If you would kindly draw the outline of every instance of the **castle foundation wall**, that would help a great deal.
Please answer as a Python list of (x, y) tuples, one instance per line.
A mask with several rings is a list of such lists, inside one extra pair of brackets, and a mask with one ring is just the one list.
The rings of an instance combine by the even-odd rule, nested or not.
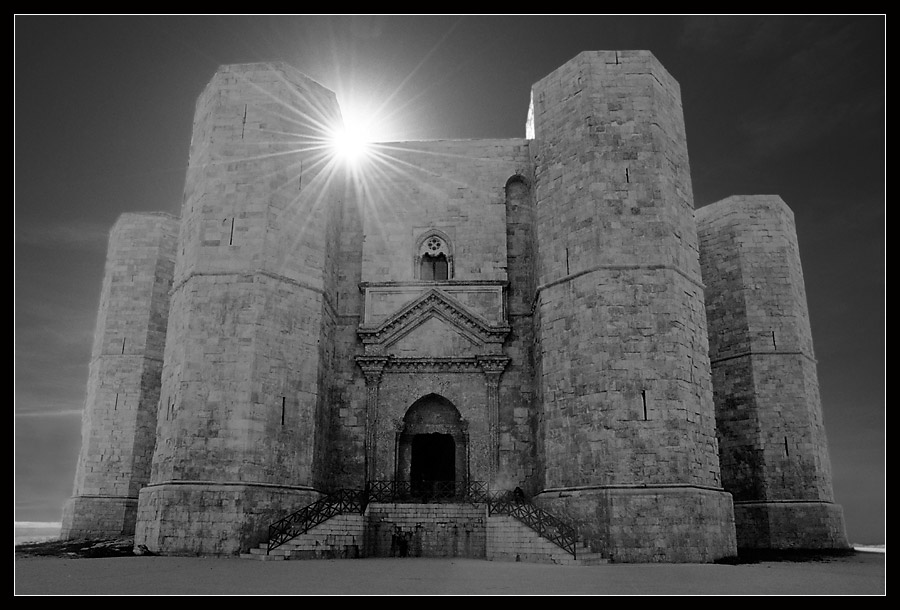
[(826, 502), (792, 501), (794, 502), (736, 502), (734, 507), (737, 530), (737, 543), (739, 548), (775, 550), (847, 549), (843, 512), (841, 506)]
[(138, 498), (81, 495), (69, 499), (63, 506), (62, 521), (65, 527), (62, 539), (70, 539), (129, 536), (134, 534), (137, 515)]
[(293, 488), (270, 485), (221, 484), (206, 482), (183, 482), (155, 484), (141, 490), (135, 541), (136, 546), (143, 545), (155, 553), (170, 555), (235, 555), (268, 540), (268, 525), (319, 499), (321, 493), (309, 488)]
[(687, 486), (648, 486), (637, 487), (547, 490), (534, 498), (534, 503), (555, 514), (565, 515), (594, 552), (602, 553), (614, 562), (648, 563), (652, 562), (703, 563), (737, 555), (731, 495), (718, 489)]

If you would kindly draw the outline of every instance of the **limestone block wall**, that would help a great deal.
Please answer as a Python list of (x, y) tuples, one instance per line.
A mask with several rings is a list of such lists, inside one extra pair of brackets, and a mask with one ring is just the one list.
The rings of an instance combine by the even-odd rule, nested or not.
[(566, 564), (573, 563), (573, 558), (568, 552), (541, 536), (513, 517), (504, 515), (492, 515), (487, 520), (486, 532), (487, 536), (486, 553), (488, 559), (494, 561), (517, 561), (535, 563), (551, 563)]
[[(833, 504), (832, 481), (801, 263), (793, 214), (778, 196), (735, 196), (697, 210), (706, 298), (715, 399), (724, 487), (734, 495), (739, 545), (743, 547), (785, 548), (846, 546), (840, 507)], [(810, 514), (818, 502), (818, 517)]]
[(366, 557), (450, 557), (485, 558), (486, 532), (486, 513), (484, 508), (461, 504), (410, 505), (399, 504), (370, 504), (366, 512)]
[(135, 544), (146, 546), (155, 552), (178, 556), (207, 555), (236, 555), (268, 541), (268, 524), (286, 516), (285, 506), (300, 508), (316, 501), (321, 495), (309, 489), (293, 489), (283, 486), (247, 485), (225, 483), (180, 481), (149, 487), (150, 493), (140, 494), (139, 517), (135, 531)]
[[(327, 159), (322, 157), (323, 125), (336, 124), (340, 117), (334, 94), (284, 64), (250, 64), (220, 68), (198, 101), (182, 215), (180, 246), (173, 288), (169, 340), (166, 346), (158, 433), (161, 440), (154, 456), (151, 484), (142, 492), (139, 518), (146, 523), (144, 545), (161, 552), (234, 553), (249, 546), (271, 522), (307, 501), (320, 477), (316, 455), (318, 425), (326, 418), (337, 280), (336, 263), (341, 193), (332, 191)], [(231, 514), (236, 539), (213, 540), (189, 533), (188, 524), (219, 508), (234, 492), (244, 499)], [(189, 493), (196, 499), (185, 501), (186, 510), (170, 511), (155, 496)], [(227, 513), (219, 515), (224, 528)]]
[[(541, 352), (537, 374), (542, 406), (544, 485), (546, 495), (575, 489), (584, 504), (603, 503), (603, 488), (682, 485), (687, 495), (678, 510), (691, 510), (690, 489), (719, 489), (721, 493), (701, 275), (679, 86), (649, 52), (584, 52), (533, 86), (538, 306), (535, 339)], [(666, 529), (671, 516), (660, 510), (634, 534), (651, 544), (650, 528)], [(599, 522), (593, 522), (585, 536), (614, 546)], [(733, 534), (723, 523), (715, 552), (728, 553)]]
[(331, 408), (324, 414), (327, 419), (326, 435), (329, 448), (322, 453), (322, 471), (327, 479), (322, 484), (328, 488), (363, 488), (365, 475), (365, 386), (353, 357), (362, 352), (357, 330), (363, 319), (363, 293), (360, 287), (364, 236), (363, 225), (365, 201), (353, 180), (343, 182), (344, 189), (336, 268), (337, 274), (336, 314), (332, 345), (333, 349), (330, 401)]
[(363, 282), (408, 281), (414, 279), (417, 239), (430, 230), (442, 231), (450, 242), (454, 280), (507, 280), (505, 186), (510, 177), (527, 170), (530, 166), (527, 143), (523, 140), (466, 140), (462, 141), (406, 142), (391, 143), (385, 153), (389, 160), (384, 163), (380, 188), (363, 195), (364, 207), (363, 229), (366, 235), (363, 252), (362, 277)]
[(164, 214), (125, 214), (119, 218), (110, 233), (106, 265), (90, 366), (82, 428), (82, 444), (76, 471), (73, 496), (64, 507), (61, 537), (71, 538), (125, 535), (134, 533), (138, 492), (150, 479), (150, 466), (155, 443), (156, 416), (160, 389), (160, 379), (176, 247), (177, 219)]

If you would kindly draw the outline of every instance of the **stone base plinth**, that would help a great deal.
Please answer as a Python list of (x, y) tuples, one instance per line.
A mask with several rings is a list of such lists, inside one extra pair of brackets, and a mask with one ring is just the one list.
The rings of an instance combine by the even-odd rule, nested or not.
[(165, 555), (236, 555), (268, 539), (268, 525), (317, 500), (322, 494), (310, 488), (285, 487), (269, 485), (230, 484), (195, 482), (172, 482), (145, 487), (140, 493), (134, 545), (144, 545), (152, 552)]
[(592, 551), (602, 553), (613, 562), (709, 562), (737, 555), (732, 496), (721, 489), (672, 485), (652, 487), (602, 487), (546, 490), (533, 499), (536, 504), (574, 525)]
[(809, 549), (849, 549), (846, 535), (842, 509), (840, 505), (824, 502), (791, 501), (787, 502), (736, 502), (734, 506), (738, 549), (800, 550)]
[(129, 536), (134, 535), (138, 502), (138, 498), (132, 497), (76, 496), (66, 501), (63, 507), (62, 523), (60, 539), (99, 539)]

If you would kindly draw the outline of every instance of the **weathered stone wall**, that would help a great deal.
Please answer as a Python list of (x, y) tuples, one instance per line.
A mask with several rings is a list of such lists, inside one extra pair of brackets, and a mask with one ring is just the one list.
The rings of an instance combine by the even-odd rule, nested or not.
[(569, 564), (574, 563), (574, 558), (566, 551), (547, 539), (542, 537), (533, 530), (514, 517), (503, 515), (492, 515), (487, 519), (486, 534), (487, 539), (486, 550), (487, 559), (494, 561), (517, 561), (533, 563), (548, 563)]
[(150, 550), (168, 555), (237, 555), (268, 540), (268, 525), (317, 500), (321, 495), (313, 490), (282, 485), (248, 485), (210, 482), (206, 481), (196, 482), (178, 481), (150, 485), (140, 494), (139, 513), (135, 535), (135, 545), (146, 545)]
[[(259, 533), (247, 527), (247, 514), (275, 511), (278, 502), (316, 484), (316, 424), (323, 420), (328, 397), (327, 369), (330, 363), (336, 280), (335, 263), (340, 197), (329, 190), (330, 176), (324, 174), (310, 143), (323, 136), (320, 125), (335, 121), (339, 113), (333, 93), (284, 65), (253, 64), (221, 68), (198, 102), (182, 216), (181, 248), (173, 287), (170, 340), (166, 348), (159, 436), (151, 483), (142, 493), (138, 519), (147, 522), (141, 542), (154, 551), (225, 553), (249, 546)], [(184, 534), (185, 525), (213, 511), (224, 527), (229, 512), (218, 507), (235, 493), (247, 498), (233, 514), (236, 539), (216, 542)], [(184, 482), (181, 512), (167, 510), (157, 496)], [(203, 483), (218, 492), (202, 491)]]
[(533, 175), (515, 175), (506, 184), (507, 244), (507, 264), (508, 286), (506, 292), (507, 316), (510, 332), (503, 351), (511, 358), (502, 378), (499, 390), (500, 454), (500, 476), (498, 487), (508, 490), (518, 486), (532, 494), (540, 488), (542, 479), (538, 455), (539, 443), (537, 433), (540, 411), (535, 400), (534, 335), (535, 266), (536, 254), (534, 220)]
[(680, 562), (703, 563), (737, 555), (732, 498), (720, 489), (673, 485), (661, 486), (649, 485), (576, 489), (542, 494), (535, 499), (536, 504), (556, 515), (564, 515), (595, 552), (601, 552), (613, 562)]
[(82, 426), (82, 445), (77, 466), (72, 499), (64, 507), (61, 537), (66, 538), (97, 537), (134, 533), (138, 491), (148, 482), (154, 445), (161, 373), (178, 229), (177, 219), (163, 214), (124, 214), (110, 231), (106, 265), (93, 347)]
[[(736, 196), (697, 210), (706, 298), (715, 399), (724, 487), (734, 495), (738, 540), (742, 547), (781, 548), (846, 547), (839, 507), (833, 505), (831, 471), (821, 407), (811, 331), (793, 213), (778, 196)], [(818, 516), (813, 508), (819, 502)]]
[(416, 240), (435, 228), (448, 237), (452, 253), (453, 278), (460, 280), (507, 280), (507, 264), (505, 186), (510, 177), (527, 172), (530, 167), (527, 144), (524, 140), (468, 140), (462, 141), (408, 142), (390, 144), (390, 161), (383, 167), (379, 188), (364, 196), (363, 227), (366, 236), (363, 251), (362, 282), (408, 281), (415, 279)]
[(324, 486), (336, 488), (362, 488), (365, 482), (365, 389), (360, 370), (353, 358), (361, 352), (357, 330), (363, 318), (363, 294), (360, 288), (364, 236), (362, 223), (365, 201), (357, 190), (354, 182), (348, 180), (343, 184), (344, 190), (337, 270), (336, 324), (334, 332), (330, 405), (327, 411), (327, 448), (322, 455), (322, 470), (326, 478)]
[(463, 504), (406, 505), (402, 504), (372, 504), (366, 511), (366, 557), (452, 557), (485, 558), (486, 531), (485, 527), (486, 515), (484, 508)]

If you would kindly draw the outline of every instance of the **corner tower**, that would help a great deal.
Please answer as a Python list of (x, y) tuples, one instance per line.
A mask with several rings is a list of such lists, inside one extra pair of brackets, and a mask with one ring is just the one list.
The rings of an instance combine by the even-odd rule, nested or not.
[(779, 196), (735, 196), (697, 210), (709, 330), (709, 338), (724, 487), (733, 494), (738, 547), (750, 549), (820, 549), (847, 548), (841, 507), (833, 503), (831, 469), (821, 409), (815, 358), (793, 213)]
[(584, 52), (536, 84), (531, 92), (534, 131), (537, 276), (535, 323), (537, 390), (542, 412), (544, 488), (537, 501), (570, 516), (594, 548), (617, 561), (708, 561), (735, 554), (732, 501), (721, 486), (707, 345), (706, 324), (690, 176), (679, 85), (649, 52)]
[(105, 271), (94, 338), (82, 425), (82, 444), (77, 466), (73, 495), (63, 507), (61, 539), (117, 537), (134, 534), (139, 491), (148, 482), (155, 441), (156, 419), (169, 304), (169, 292), (172, 282), (178, 228), (177, 219), (165, 214), (123, 214), (110, 231)]
[(198, 100), (182, 212), (181, 234), (173, 287), (158, 417), (157, 442), (149, 485), (141, 491), (136, 541), (153, 551), (171, 554), (235, 554), (265, 539), (267, 524), (318, 497), (316, 447), (328, 389), (335, 282), (334, 254), (340, 214), (339, 199), (331, 194), (327, 160), (322, 153), (327, 130), (341, 121), (335, 94), (284, 64), (250, 64), (221, 67)]

